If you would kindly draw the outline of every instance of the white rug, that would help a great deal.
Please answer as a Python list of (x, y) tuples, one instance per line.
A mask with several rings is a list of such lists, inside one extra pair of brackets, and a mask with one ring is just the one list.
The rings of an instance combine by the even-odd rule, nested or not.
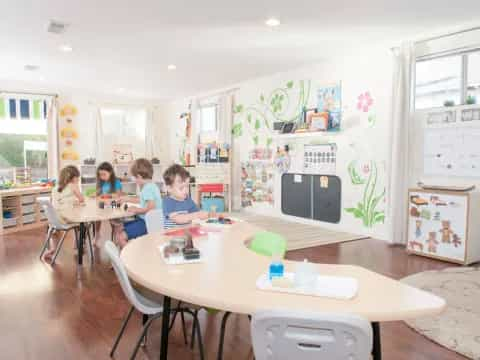
[(457, 267), (438, 271), (429, 271), (416, 274), (401, 280), (406, 283), (433, 293), (445, 299), (447, 303), (447, 310), (437, 316), (408, 321), (408, 325), (428, 338), (443, 346), (472, 359), (480, 360), (480, 268), (466, 267)]
[(243, 219), (268, 231), (279, 233), (286, 237), (287, 241), (287, 250), (295, 250), (342, 242), (364, 239), (369, 237), (361, 235), (329, 230), (316, 225), (308, 225), (292, 221), (285, 220), (280, 218), (264, 216), (243, 212), (235, 213), (235, 217)]

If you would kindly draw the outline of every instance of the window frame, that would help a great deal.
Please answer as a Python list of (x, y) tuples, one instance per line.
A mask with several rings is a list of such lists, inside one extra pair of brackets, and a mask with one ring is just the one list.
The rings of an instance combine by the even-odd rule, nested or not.
[(454, 106), (465, 106), (468, 93), (468, 77), (469, 55), (473, 53), (480, 53), (480, 47), (462, 51), (457, 51), (416, 57), (414, 65), (412, 70), (413, 74), (412, 85), (412, 99), (413, 97), (412, 105), (413, 111), (422, 111), (432, 109), (444, 108), (446, 106), (438, 106), (434, 107), (422, 108), (421, 109), (416, 107), (417, 99), (416, 92), (417, 88), (416, 79), (416, 66), (418, 62), (424, 62), (444, 58), (459, 56), (461, 57), (460, 89), (460, 103)]
[[(219, 107), (218, 103), (213, 102), (211, 103), (202, 104), (199, 109), (200, 116), (199, 117), (199, 134), (207, 134), (218, 133), (219, 129)], [(211, 107), (215, 108), (215, 126), (214, 130), (204, 131), (203, 128), (203, 112), (202, 110), (206, 108), (213, 108)]]

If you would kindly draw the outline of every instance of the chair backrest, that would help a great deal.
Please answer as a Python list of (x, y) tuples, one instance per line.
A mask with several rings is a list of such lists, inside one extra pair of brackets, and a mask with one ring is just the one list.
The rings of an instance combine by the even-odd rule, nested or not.
[(57, 213), (57, 212), (50, 201), (39, 201), (42, 207), (43, 208), (49, 224), (52, 227), (59, 229), (61, 229), (65, 227), (65, 225), (60, 219)]
[(164, 219), (163, 210), (161, 209), (155, 209), (148, 211), (145, 215), (145, 220), (147, 231), (148, 233), (152, 233), (165, 230), (164, 229)]
[(266, 256), (278, 255), (282, 257), (285, 255), (287, 243), (286, 239), (282, 236), (278, 234), (272, 232), (264, 231), (256, 233), (253, 239), (250, 244), (250, 250), (251, 250), (258, 254)]
[(138, 293), (132, 286), (123, 263), (120, 258), (120, 253), (118, 249), (115, 244), (111, 241), (106, 241), (104, 248), (110, 260), (119, 281), (122, 289), (125, 295), (131, 304), (133, 306), (140, 312), (145, 314), (149, 314), (149, 309), (145, 309), (144, 305), (138, 300)]
[(372, 327), (368, 321), (360, 317), (343, 314), (301, 313), (278, 310), (261, 312), (254, 314), (251, 324), (251, 333), (254, 352), (256, 360), (274, 359), (279, 360), (353, 360), (365, 360), (370, 359), (372, 346)]

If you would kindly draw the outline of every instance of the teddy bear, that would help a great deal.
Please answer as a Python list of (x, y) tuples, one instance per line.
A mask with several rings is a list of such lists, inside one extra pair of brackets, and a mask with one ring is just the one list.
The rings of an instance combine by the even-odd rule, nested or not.
[(444, 220), (440, 223), (442, 223), (442, 229), (438, 231), (442, 233), (442, 243), (451, 243), (451, 236), (453, 233), (453, 232), (450, 227), (451, 225), (450, 221), (446, 220)]
[(428, 248), (428, 252), (435, 253), (436, 253), (437, 249), (437, 244), (439, 244), (439, 243), (436, 239), (436, 232), (429, 232), (428, 241), (427, 239)]

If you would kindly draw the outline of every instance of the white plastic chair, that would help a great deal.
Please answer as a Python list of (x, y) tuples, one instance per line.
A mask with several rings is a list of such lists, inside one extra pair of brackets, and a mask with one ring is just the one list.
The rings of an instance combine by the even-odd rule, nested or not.
[[(64, 241), (67, 234), (70, 230), (75, 230), (75, 240), (78, 241), (78, 236), (77, 232), (78, 224), (66, 224), (61, 221), (55, 209), (50, 201), (45, 198), (37, 199), (37, 200), (42, 207), (44, 211), (48, 221), (48, 227), (47, 236), (44, 244), (41, 251), (40, 255), (40, 259), (41, 259), (46, 250), (50, 247), (50, 242), (51, 238), (55, 232), (64, 232), (57, 246), (57, 248), (51, 262), (52, 266), (53, 265), (60, 251)], [(93, 248), (91, 241), (90, 233), (91, 232), (87, 231), (90, 254), (92, 263), (93, 263), (94, 259), (94, 255)]]
[(341, 314), (303, 313), (276, 310), (256, 313), (253, 317), (251, 324), (251, 336), (256, 360), (265, 360), (269, 359), (282, 360), (365, 360), (370, 359), (372, 346), (372, 328), (370, 323), (365, 319), (356, 316)]
[(152, 233), (165, 230), (164, 229), (164, 219), (163, 210), (161, 209), (155, 209), (148, 211), (145, 215), (145, 220), (147, 231), (148, 233)]
[[(119, 250), (113, 242), (107, 241), (104, 246), (106, 252), (110, 260), (125, 295), (132, 306), (131, 307), (120, 329), (110, 353), (110, 357), (113, 357), (115, 351), (122, 336), (134, 309), (149, 317), (147, 321), (145, 322), (140, 336), (138, 339), (130, 359), (134, 359), (143, 340), (146, 336), (148, 330), (152, 322), (163, 314), (163, 306), (154, 300), (147, 298), (132, 287), (128, 275), (119, 255)], [(188, 309), (182, 309), (181, 311), (190, 313), (194, 318), (194, 326), (197, 330), (201, 359), (203, 360), (204, 357), (203, 346), (200, 327), (198, 323), (198, 317)]]

